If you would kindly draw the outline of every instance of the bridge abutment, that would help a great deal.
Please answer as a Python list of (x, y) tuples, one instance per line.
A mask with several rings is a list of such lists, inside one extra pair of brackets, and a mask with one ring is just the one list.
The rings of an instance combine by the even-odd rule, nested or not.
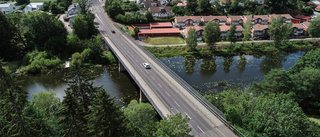
[(148, 102), (148, 100), (146, 96), (144, 94), (140, 88), (140, 94), (139, 103), (143, 102), (144, 103)]
[(123, 72), (127, 70), (126, 69), (122, 64), (123, 63), (119, 62), (119, 72)]

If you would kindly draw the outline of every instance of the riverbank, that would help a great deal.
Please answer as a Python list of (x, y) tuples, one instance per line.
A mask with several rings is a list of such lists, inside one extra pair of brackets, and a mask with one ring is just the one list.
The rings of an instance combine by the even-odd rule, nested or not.
[(227, 44), (218, 44), (212, 48), (209, 47), (205, 45), (198, 45), (195, 51), (190, 51), (188, 47), (184, 46), (177, 46), (155, 47), (157, 46), (149, 47), (144, 47), (157, 57), (173, 57), (175, 56), (194, 55), (212, 54), (217, 55), (231, 55), (246, 54), (250, 54), (262, 52), (279, 51), (279, 50), (284, 51), (296, 51), (309, 50), (314, 49), (319, 47), (319, 41), (317, 40), (313, 40), (305, 41), (299, 40), (301, 41), (290, 41), (285, 45), (280, 46), (276, 46), (272, 43), (237, 43), (233, 45)]

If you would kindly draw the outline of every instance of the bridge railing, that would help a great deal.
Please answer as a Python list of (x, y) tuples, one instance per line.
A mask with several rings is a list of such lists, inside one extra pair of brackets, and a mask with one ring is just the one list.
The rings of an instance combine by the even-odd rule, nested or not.
[(141, 49), (143, 51), (163, 69), (173, 78), (180, 84), (195, 98), (202, 104), (212, 113), (219, 119), (227, 126), (232, 130), (238, 135), (240, 136), (244, 136), (242, 133), (226, 120), (224, 114), (217, 108), (200, 94), (192, 87), (185, 81), (168, 67), (161, 61), (147, 50), (141, 46), (136, 41), (132, 39), (132, 37), (127, 34), (122, 32), (122, 34), (126, 35), (127, 38), (136, 45), (138, 45), (137, 47)]
[[(138, 75), (135, 75), (133, 71), (133, 74), (131, 71), (127, 71), (131, 76), (135, 82), (136, 82), (140, 89), (148, 99), (149, 101), (154, 107), (158, 113), (162, 118), (166, 117), (166, 115), (162, 113), (155, 103), (153, 102), (151, 97), (147, 94), (145, 90), (142, 86), (140, 82), (138, 81), (136, 77)], [(120, 63), (122, 63), (122, 65), (127, 69), (125, 70), (129, 70), (129, 69), (122, 60), (119, 59), (119, 55), (115, 52), (113, 52), (117, 57), (118, 58)], [(106, 42), (113, 51), (115, 51), (115, 50), (106, 39), (104, 35), (103, 37), (104, 41)], [(158, 93), (159, 92), (155, 92), (155, 93), (163, 103), (165, 103), (167, 102), (163, 100)], [(170, 104), (165, 104), (165, 106), (167, 109), (171, 111), (172, 110), (168, 107), (169, 105)], [(111, 42), (114, 42), (112, 41), (114, 40), (110, 39)], [(103, 34), (102, 32), (99, 33)], [(125, 56), (124, 57), (127, 59)], [(151, 86), (150, 88), (152, 88)]]

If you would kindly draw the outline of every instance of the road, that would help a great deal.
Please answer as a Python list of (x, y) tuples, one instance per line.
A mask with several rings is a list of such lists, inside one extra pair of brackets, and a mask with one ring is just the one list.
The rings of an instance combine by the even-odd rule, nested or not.
[[(100, 33), (108, 39), (110, 39), (120, 53), (129, 64), (127, 64), (127, 68), (132, 68), (135, 70), (126, 70), (131, 72), (134, 79), (141, 78), (145, 83), (144, 84), (150, 87), (157, 97), (155, 98), (160, 98), (165, 107), (169, 109), (169, 114), (174, 114), (181, 113), (184, 117), (186, 116), (190, 118), (189, 124), (192, 129), (190, 134), (201, 137), (228, 137), (237, 136), (229, 129), (218, 119), (211, 113), (207, 110), (205, 111), (203, 106), (198, 107), (199, 102), (190, 99), (190, 95), (181, 90), (180, 86), (177, 86), (175, 81), (166, 73), (150, 58), (142, 51), (139, 50), (134, 43), (130, 42), (130, 40), (123, 35), (120, 31), (113, 26), (113, 23), (108, 17), (101, 6), (102, 5), (98, 0), (94, 0), (92, 4), (92, 11), (96, 16), (96, 20), (95, 20), (98, 24)], [(141, 64), (147, 62), (151, 65), (151, 69), (145, 69)], [(149, 102), (153, 102), (153, 97), (151, 101), (149, 98)], [(115, 30), (115, 33), (112, 33), (111, 30)], [(153, 94), (148, 96), (154, 96)]]

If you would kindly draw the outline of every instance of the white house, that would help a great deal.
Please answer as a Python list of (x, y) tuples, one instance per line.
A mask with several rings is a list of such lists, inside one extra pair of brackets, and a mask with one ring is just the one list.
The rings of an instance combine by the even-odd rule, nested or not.
[(0, 4), (0, 12), (2, 12), (4, 14), (8, 14), (12, 13), (13, 9), (13, 5), (10, 3), (8, 4)]
[(68, 7), (67, 16), (73, 15), (78, 13), (79, 11), (78, 5), (79, 4), (75, 3), (73, 4), (72, 4)]
[(24, 9), (24, 10), (26, 14), (29, 12), (38, 11), (42, 8), (43, 4), (44, 3), (29, 3)]

